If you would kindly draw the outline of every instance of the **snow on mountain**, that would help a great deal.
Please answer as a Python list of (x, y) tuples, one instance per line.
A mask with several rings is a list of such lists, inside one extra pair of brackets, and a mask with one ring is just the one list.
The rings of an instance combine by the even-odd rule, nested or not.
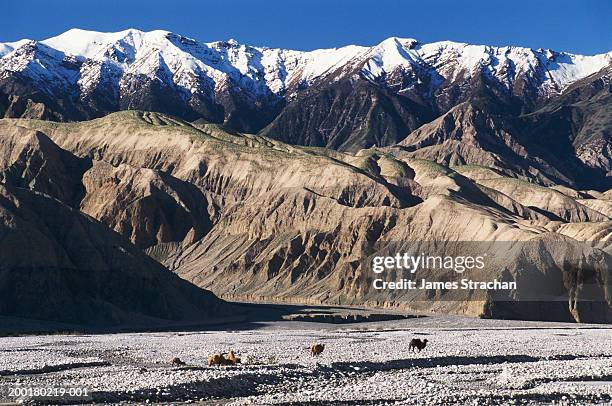
[(17, 48), (30, 41), (26, 39), (25, 39), (14, 42), (8, 43), (0, 43), (0, 57), (2, 57), (7, 54), (11, 52), (16, 48)]
[(0, 80), (9, 77), (13, 72), (17, 72), (35, 82), (39, 85), (40, 89), (51, 93), (55, 90), (72, 85), (79, 78), (79, 70), (77, 61), (78, 57), (71, 55), (67, 55), (60, 51), (35, 41), (27, 40), (14, 43), (13, 44), (17, 45), (0, 59)]
[(423, 45), (412, 39), (388, 38), (370, 50), (370, 57), (364, 68), (367, 77), (374, 79), (401, 69), (420, 67), (429, 69), (449, 81), (455, 81), (461, 77), (468, 79), (476, 72), (485, 72), (507, 88), (521, 75), (536, 75), (542, 90), (546, 93), (552, 90), (559, 91), (575, 81), (595, 73), (611, 63), (612, 53), (589, 56), (576, 55), (567, 53), (559, 53), (549, 50), (536, 50), (520, 47), (496, 47), (443, 41)]
[(19, 72), (42, 84), (47, 89), (74, 84), (78, 85), (81, 95), (87, 95), (102, 82), (119, 94), (134, 88), (132, 82), (143, 75), (171, 86), (186, 99), (192, 94), (214, 95), (230, 87), (237, 89), (248, 99), (271, 95), (291, 97), (300, 89), (322, 78), (359, 73), (368, 80), (392, 86), (400, 75), (403, 83), (409, 86), (427, 81), (432, 91), (444, 82), (467, 81), (475, 74), (483, 72), (509, 91), (520, 77), (527, 78), (540, 94), (547, 95), (559, 92), (568, 85), (598, 71), (611, 63), (612, 53), (590, 56), (517, 47), (497, 47), (459, 43), (447, 41), (423, 44), (413, 39), (390, 38), (373, 47), (347, 46), (342, 48), (301, 51), (256, 47), (238, 43), (234, 40), (203, 43), (166, 31), (144, 32), (134, 29), (111, 33), (103, 33), (76, 29), (72, 29), (62, 34), (39, 42), (24, 40), (0, 45), (0, 78)]
[(161, 65), (166, 65), (174, 83), (193, 92), (197, 91), (198, 77), (212, 80), (216, 90), (225, 85), (230, 78), (248, 88), (259, 93), (270, 91), (274, 93), (283, 92), (289, 83), (299, 83), (317, 78), (331, 69), (342, 65), (368, 48), (353, 46), (336, 49), (328, 49), (306, 52), (256, 47), (240, 44), (234, 40), (203, 43), (162, 30), (147, 32), (131, 29), (114, 33), (102, 33), (76, 29), (72, 29), (58, 36), (40, 42), (67, 54), (100, 63), (112, 64), (126, 74), (142, 74), (156, 77)]
[(133, 29), (112, 33), (104, 33), (79, 29), (71, 29), (57, 36), (41, 41), (46, 45), (66, 53), (80, 56), (91, 59), (98, 59), (100, 53), (105, 50), (108, 46), (119, 43), (122, 40), (131, 39), (132, 45), (140, 45), (142, 41), (143, 32)]

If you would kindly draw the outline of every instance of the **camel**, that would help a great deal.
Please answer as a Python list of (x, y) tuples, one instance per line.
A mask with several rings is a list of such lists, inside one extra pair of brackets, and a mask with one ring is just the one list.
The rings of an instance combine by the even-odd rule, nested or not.
[(230, 350), (227, 356), (227, 360), (231, 362), (234, 365), (241, 363), (241, 358), (236, 356), (235, 356), (234, 352)]
[(181, 358), (175, 357), (171, 360), (171, 364), (174, 366), (183, 366), (187, 364), (180, 359)]
[(409, 347), (409, 351), (418, 350), (419, 352), (425, 348), (427, 344), (428, 340), (426, 339), (422, 340), (414, 338), (410, 341)]
[(321, 354), (325, 348), (325, 344), (317, 344), (319, 343), (312, 345), (310, 349), (312, 357), (313, 356), (317, 356)]
[(208, 357), (208, 366), (232, 366), (241, 363), (241, 359), (235, 355), (233, 351), (229, 351), (227, 358), (221, 353), (214, 354)]

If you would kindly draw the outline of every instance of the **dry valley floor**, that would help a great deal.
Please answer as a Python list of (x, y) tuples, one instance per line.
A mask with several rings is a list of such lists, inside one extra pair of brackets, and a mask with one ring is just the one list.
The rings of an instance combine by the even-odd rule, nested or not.
[[(172, 332), (93, 335), (56, 335), (0, 338), (0, 384), (6, 402), (6, 388), (17, 386), (87, 386), (91, 392), (90, 399), (71, 402), (156, 403), (335, 405), (510, 404), (610, 404), (612, 389), (612, 326), (487, 320), (448, 316), (435, 316), (400, 320), (336, 325), (332, 324), (289, 321), (275, 321), (244, 325), (230, 325), (210, 332)], [(207, 355), (230, 350), (240, 353), (243, 365), (236, 367), (207, 367)], [(428, 347), (420, 353), (409, 353), (408, 344), (414, 337), (429, 339)], [(325, 350), (320, 357), (311, 357), (307, 348), (315, 342), (326, 344)], [(169, 361), (178, 356), (186, 365), (173, 367)]]

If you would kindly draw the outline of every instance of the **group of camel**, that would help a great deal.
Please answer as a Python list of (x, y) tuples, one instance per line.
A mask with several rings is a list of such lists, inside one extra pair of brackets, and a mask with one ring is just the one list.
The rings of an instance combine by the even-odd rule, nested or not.
[[(241, 358), (236, 356), (234, 352), (230, 350), (227, 354), (217, 353), (208, 357), (208, 367), (217, 366), (234, 366), (241, 363)], [(424, 340), (413, 338), (409, 345), (409, 351), (421, 351), (426, 347), (428, 340), (424, 338)], [(325, 344), (316, 343), (311, 346), (310, 349), (311, 356), (318, 356), (324, 352)], [(187, 365), (180, 358), (176, 357), (171, 360), (172, 365), (177, 366), (182, 366)]]
[[(236, 356), (233, 351), (229, 351), (227, 355), (219, 353), (212, 355), (208, 357), (208, 366), (234, 366), (241, 363), (241, 358)], [(187, 364), (179, 358), (177, 356), (170, 361), (173, 366), (184, 366)]]

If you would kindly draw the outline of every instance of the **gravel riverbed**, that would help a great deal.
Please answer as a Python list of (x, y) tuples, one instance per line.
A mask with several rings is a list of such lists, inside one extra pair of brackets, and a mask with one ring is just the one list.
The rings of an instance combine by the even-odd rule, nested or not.
[[(560, 404), (612, 404), (612, 326), (482, 320), (445, 316), (338, 325), (287, 321), (261, 323), (255, 327), (227, 326), (227, 330), (200, 332), (139, 333), (94, 335), (64, 335), (9, 337), (0, 338), (0, 384), (3, 402), (16, 401), (8, 396), (8, 387), (62, 387), (81, 386), (89, 389), (87, 398), (63, 397), (45, 400), (21, 399), (32, 403), (186, 403), (242, 405), (337, 405)], [(240, 354), (243, 364), (235, 367), (207, 367), (207, 355), (230, 350)], [(411, 338), (428, 338), (428, 345), (423, 351), (414, 353), (407, 351)], [(327, 345), (322, 355), (312, 358), (308, 349), (313, 342)], [(178, 356), (186, 366), (172, 366), (169, 360)]]

